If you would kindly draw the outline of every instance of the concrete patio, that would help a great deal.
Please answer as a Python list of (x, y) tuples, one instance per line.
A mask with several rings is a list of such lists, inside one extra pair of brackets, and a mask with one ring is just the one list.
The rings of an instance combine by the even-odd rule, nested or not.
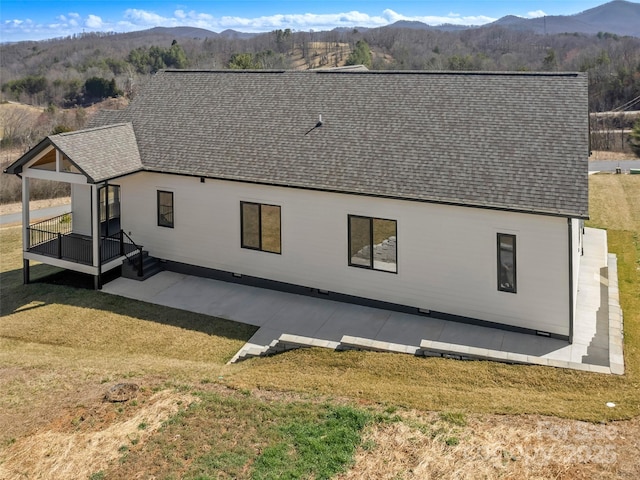
[(258, 326), (258, 330), (230, 362), (234, 362), (253, 356), (267, 355), (294, 348), (314, 346), (335, 349), (360, 349), (465, 359), (479, 359), (513, 363), (541, 365), (603, 373), (624, 374), (622, 323), (622, 313), (619, 305), (616, 256), (607, 254), (606, 231), (586, 228), (584, 239), (584, 254), (581, 258), (580, 275), (573, 343), (551, 338), (461, 323), (282, 292), (165, 271), (142, 282), (119, 278), (105, 285), (103, 292)]

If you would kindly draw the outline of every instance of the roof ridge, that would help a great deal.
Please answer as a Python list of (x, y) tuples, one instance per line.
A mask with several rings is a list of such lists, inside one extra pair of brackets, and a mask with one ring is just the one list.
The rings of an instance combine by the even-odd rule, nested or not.
[(49, 137), (59, 137), (70, 136), (83, 133), (100, 130), (119, 127), (123, 126), (132, 125), (132, 122), (120, 122), (120, 123), (105, 125), (96, 127), (86, 128), (69, 132), (65, 132), (57, 134), (49, 135)]
[(299, 75), (326, 74), (373, 75), (410, 75), (433, 76), (504, 76), (515, 77), (519, 76), (526, 77), (575, 77), (587, 75), (586, 73), (577, 71), (569, 72), (522, 71), (469, 71), (447, 70), (436, 71), (418, 70), (363, 70), (343, 68), (327, 68), (325, 69), (303, 70), (258, 70), (212, 69), (163, 69), (158, 71), (155, 75), (166, 74), (195, 73), (212, 74), (243, 74), (247, 75), (254, 74), (294, 74)]

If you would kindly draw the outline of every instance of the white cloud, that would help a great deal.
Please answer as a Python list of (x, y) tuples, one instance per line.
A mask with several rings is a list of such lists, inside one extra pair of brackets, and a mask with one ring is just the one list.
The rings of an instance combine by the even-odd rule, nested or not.
[(102, 21), (101, 17), (95, 15), (89, 14), (85, 22), (85, 25), (89, 28), (95, 29), (97, 30), (101, 29), (104, 25), (103, 21)]
[(543, 17), (547, 15), (544, 11), (540, 10), (535, 10), (537, 11), (531, 11), (527, 13), (527, 17), (532, 18), (534, 18)]
[(79, 24), (80, 16), (78, 13), (72, 12), (67, 15), (69, 19), (69, 25), (73, 27), (77, 27)]
[[(354, 10), (334, 13), (317, 14), (311, 13), (278, 14), (256, 17), (230, 16), (216, 17), (210, 14), (186, 9), (181, 6), (168, 15), (161, 15), (152, 11), (132, 8), (125, 10), (121, 18), (107, 21), (96, 15), (89, 15), (83, 19), (78, 13), (72, 12), (59, 15), (46, 24), (27, 25), (27, 20), (15, 20), (3, 22), (3, 30), (0, 34), (4, 40), (41, 39), (71, 35), (80, 31), (84, 27), (93, 31), (129, 31), (161, 26), (165, 27), (190, 26), (216, 31), (232, 29), (248, 32), (263, 32), (281, 28), (306, 31), (311, 30), (330, 30), (337, 27), (360, 27), (375, 28), (391, 24), (401, 20), (422, 22), (431, 25), (451, 24), (462, 25), (477, 25), (493, 22), (495, 18), (484, 16), (464, 16), (453, 12), (443, 16), (408, 16), (387, 8), (378, 15), (373, 15)], [(544, 12), (529, 12), (532, 14)]]
[(450, 13), (446, 16), (405, 16), (388, 9), (383, 12), (384, 17), (388, 20), (388, 23), (394, 23), (401, 20), (412, 21), (417, 21), (431, 25), (453, 24), (458, 25), (480, 25), (492, 22), (496, 20), (496, 18), (485, 16), (465, 16), (455, 13)]
[(49, 28), (65, 28), (70, 26), (74, 27), (78, 26), (78, 21), (79, 15), (77, 14), (71, 13), (66, 16), (64, 15), (59, 15), (56, 19), (62, 23), (49, 24)]
[(176, 26), (181, 18), (169, 17), (164, 17), (154, 13), (138, 9), (127, 9), (124, 13), (124, 17), (131, 25), (146, 26)]

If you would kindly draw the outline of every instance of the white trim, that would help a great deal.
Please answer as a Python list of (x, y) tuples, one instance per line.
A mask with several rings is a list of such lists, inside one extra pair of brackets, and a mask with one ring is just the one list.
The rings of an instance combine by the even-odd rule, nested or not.
[(57, 172), (44, 170), (32, 169), (23, 170), (22, 176), (25, 177), (56, 181), (60, 182), (84, 184), (88, 183), (87, 178), (83, 174), (77, 173), (78, 174), (63, 172)]
[(54, 266), (74, 271), (85, 273), (92, 275), (97, 275), (98, 270), (97, 267), (60, 259), (53, 257), (37, 254), (30, 252), (24, 252), (23, 257), (25, 259), (38, 261), (45, 264)]
[(103, 274), (113, 269), (123, 265), (124, 259), (126, 257), (119, 257), (109, 262), (102, 265), (101, 272)]
[[(61, 268), (88, 274), (96, 276), (98, 273), (98, 268), (94, 266), (79, 263), (55, 258), (50, 256), (42, 255), (31, 252), (24, 252), (23, 259), (32, 260), (40, 262), (44, 264), (55, 266)], [(122, 265), (125, 257), (117, 257), (117, 258), (107, 263), (102, 265), (102, 274)]]
[(25, 169), (29, 169), (29, 168), (40, 160), (47, 154), (52, 150), (56, 148), (52, 145), (50, 145), (47, 147), (42, 151), (36, 155), (23, 166), (23, 173)]
[(91, 186), (92, 210), (92, 242), (93, 262), (97, 275), (97, 270), (100, 263), (99, 247), (100, 237), (100, 202), (98, 185), (94, 184)]
[(22, 177), (22, 223), (23, 251), (27, 251), (29, 244), (28, 231), (27, 229), (30, 223), (30, 183), (28, 177)]

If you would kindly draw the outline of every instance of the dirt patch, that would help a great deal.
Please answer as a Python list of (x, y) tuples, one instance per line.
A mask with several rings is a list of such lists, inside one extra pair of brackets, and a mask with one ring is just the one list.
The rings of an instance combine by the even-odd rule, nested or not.
[(90, 407), (81, 407), (67, 412), (49, 425), (33, 434), (18, 440), (3, 452), (4, 463), (0, 464), (0, 478), (7, 479), (29, 478), (34, 479), (54, 479), (87, 478), (91, 475), (107, 468), (110, 462), (126, 454), (131, 446), (143, 443), (159, 428), (165, 420), (196, 400), (192, 395), (166, 390), (150, 395), (141, 395), (137, 403), (127, 408), (104, 402), (100, 402)]
[(113, 403), (125, 402), (136, 398), (139, 390), (139, 386), (134, 383), (119, 383), (108, 389), (104, 397), (106, 401)]

